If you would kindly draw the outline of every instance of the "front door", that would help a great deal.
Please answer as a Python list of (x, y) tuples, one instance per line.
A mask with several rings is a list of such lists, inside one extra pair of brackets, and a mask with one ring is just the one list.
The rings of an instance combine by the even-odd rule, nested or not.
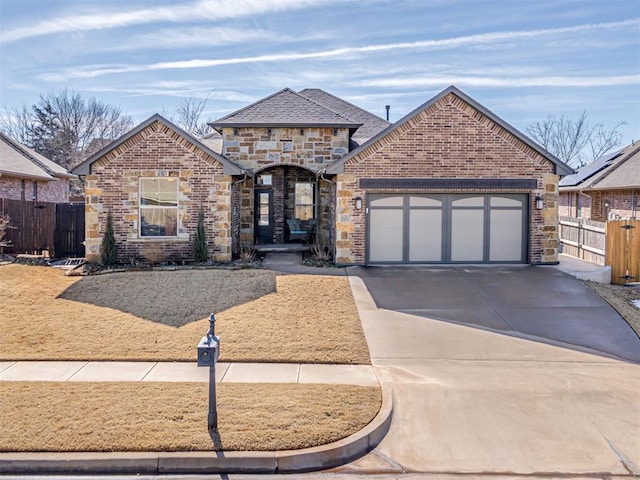
[(273, 222), (274, 218), (273, 211), (273, 192), (271, 188), (263, 189), (262, 188), (255, 191), (255, 243), (266, 244), (273, 243)]

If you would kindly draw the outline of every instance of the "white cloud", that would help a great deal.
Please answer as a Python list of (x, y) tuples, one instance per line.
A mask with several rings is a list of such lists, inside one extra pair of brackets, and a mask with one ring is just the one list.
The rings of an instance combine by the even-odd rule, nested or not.
[(97, 9), (94, 13), (55, 18), (24, 26), (7, 29), (0, 35), (0, 43), (8, 42), (65, 32), (98, 30), (162, 22), (190, 22), (215, 21), (277, 11), (300, 9), (327, 4), (339, 0), (236, 0), (232, 1), (218, 0), (199, 0), (189, 4), (154, 7), (128, 11), (108, 12)]
[(126, 43), (119, 45), (107, 45), (101, 50), (108, 51), (119, 51), (136, 50), (149, 48), (158, 49), (177, 49), (200, 46), (205, 46), (212, 48), (217, 46), (260, 41), (286, 41), (288, 38), (266, 30), (239, 29), (219, 27), (193, 27), (195, 28), (163, 29), (154, 32), (126, 37)]
[(596, 76), (574, 76), (506, 77), (502, 76), (498, 77), (457, 75), (443, 76), (425, 76), (375, 79), (356, 82), (357, 86), (376, 87), (408, 88), (431, 87), (454, 84), (459, 86), (482, 87), (595, 87), (629, 85), (640, 85), (640, 75)]
[(278, 53), (257, 56), (210, 59), (198, 59), (137, 65), (129, 65), (91, 66), (69, 69), (59, 73), (51, 73), (40, 75), (44, 79), (50, 81), (62, 81), (73, 78), (92, 78), (112, 74), (169, 70), (208, 68), (229, 65), (336, 58), (347, 59), (355, 55), (402, 50), (439, 50), (466, 46), (482, 46), (522, 39), (547, 38), (554, 36), (605, 30), (616, 30), (629, 27), (639, 27), (640, 19), (636, 18), (624, 21), (582, 25), (549, 29), (518, 31), (494, 32), (457, 37), (447, 39), (429, 40), (371, 45), (355, 47), (344, 47), (321, 51)]

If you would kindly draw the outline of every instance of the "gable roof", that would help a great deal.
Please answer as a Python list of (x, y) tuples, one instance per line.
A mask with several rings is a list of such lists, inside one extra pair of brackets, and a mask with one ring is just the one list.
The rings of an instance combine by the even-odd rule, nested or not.
[(122, 136), (107, 145), (81, 163), (71, 171), (78, 175), (86, 175), (91, 173), (91, 165), (106, 154), (115, 149), (148, 127), (155, 122), (159, 122), (167, 127), (224, 165), (224, 173), (231, 175), (243, 174), (243, 170), (233, 162), (215, 152), (201, 142), (160, 115), (156, 113)]
[(340, 114), (361, 125), (355, 132), (352, 137), (358, 144), (362, 144), (388, 127), (391, 123), (386, 120), (323, 90), (315, 88), (313, 89), (305, 89), (297, 93), (316, 102), (335, 112)]
[(387, 128), (370, 139), (359, 147), (332, 164), (326, 169), (326, 173), (331, 174), (341, 173), (345, 163), (362, 151), (374, 143), (388, 135), (409, 121), (417, 115), (430, 107), (449, 94), (453, 94), (467, 103), (541, 155), (555, 164), (556, 173), (560, 175), (568, 175), (574, 173), (573, 169), (525, 135), (519, 131), (485, 107), (452, 85), (447, 88)]
[(306, 126), (313, 127), (347, 128), (355, 130), (362, 125), (308, 98), (288, 88), (286, 88), (217, 120), (209, 124), (214, 128), (233, 127), (302, 127)]
[(65, 168), (50, 160), (33, 150), (23, 145), (5, 134), (0, 133), (0, 175), (4, 175), (23, 178), (46, 181), (52, 181), (58, 178), (75, 178), (75, 176), (69, 173)]
[(559, 182), (560, 191), (595, 190), (634, 189), (640, 188), (640, 143), (633, 143), (619, 150), (601, 157), (582, 167), (573, 175), (564, 178)]

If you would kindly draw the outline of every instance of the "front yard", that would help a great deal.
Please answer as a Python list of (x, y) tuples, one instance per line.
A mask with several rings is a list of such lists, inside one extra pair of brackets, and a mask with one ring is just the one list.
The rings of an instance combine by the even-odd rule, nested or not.
[(273, 272), (260, 270), (205, 270), (130, 272), (84, 277), (68, 277), (58, 269), (11, 264), (0, 267), (0, 286), (2, 325), (0, 332), (0, 360), (84, 360), (195, 361), (195, 346), (209, 328), (208, 313), (216, 313), (216, 332), (221, 338), (221, 361), (367, 364), (371, 362), (348, 280), (343, 277), (294, 275), (277, 277)]
[[(272, 272), (259, 270), (208, 270), (131, 272), (85, 277), (68, 277), (58, 269), (11, 264), (0, 266), (0, 360), (97, 360), (196, 361), (196, 345), (209, 328), (208, 312), (216, 312), (216, 332), (221, 338), (221, 361), (370, 364), (369, 354), (347, 278), (302, 275), (278, 276)], [(0, 394), (4, 406), (0, 411), (0, 451), (131, 451), (270, 450), (294, 449), (324, 444), (350, 435), (365, 427), (376, 416), (381, 404), (380, 388), (343, 385), (286, 384), (218, 384), (219, 429), (222, 445), (214, 445), (206, 429), (207, 383), (150, 383), (0, 382)]]

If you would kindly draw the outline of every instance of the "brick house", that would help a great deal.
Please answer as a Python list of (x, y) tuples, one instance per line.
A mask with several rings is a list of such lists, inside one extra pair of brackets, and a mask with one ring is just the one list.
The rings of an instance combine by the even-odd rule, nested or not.
[(560, 182), (559, 190), (560, 194), (559, 215), (564, 216), (582, 218), (598, 221), (622, 219), (639, 219), (640, 203), (640, 143), (635, 142), (624, 148), (595, 160), (591, 163), (577, 170), (575, 174), (564, 177)]
[(204, 209), (210, 251), (217, 260), (230, 260), (242, 243), (280, 244), (315, 239), (329, 246), (340, 264), (395, 263), (557, 263), (558, 178), (573, 170), (455, 87), (448, 88), (394, 124), (319, 89), (296, 92), (286, 88), (210, 124), (218, 133), (200, 142), (156, 114), (120, 139), (105, 147), (73, 170), (86, 179), (87, 257), (98, 257), (107, 211), (112, 211), (121, 262), (142, 255), (151, 245), (161, 246), (167, 259), (190, 261), (198, 209)]
[(69, 181), (76, 177), (59, 165), (4, 134), (0, 133), (0, 198), (12, 200), (35, 201), (57, 203), (65, 203), (69, 201)]

